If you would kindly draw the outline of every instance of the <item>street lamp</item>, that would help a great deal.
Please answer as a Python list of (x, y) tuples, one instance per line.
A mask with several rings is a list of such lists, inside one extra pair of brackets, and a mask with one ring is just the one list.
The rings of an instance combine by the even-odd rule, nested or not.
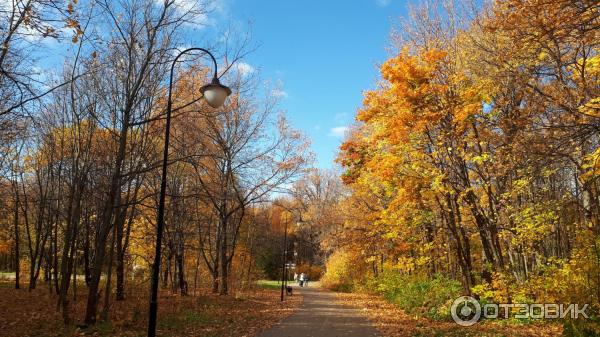
[(287, 240), (288, 224), (289, 222), (287, 218), (287, 214), (286, 213), (285, 229), (284, 236), (283, 249), (282, 266), (281, 287), (281, 300), (283, 303), (284, 299), (284, 292), (286, 276), (286, 271), (287, 249)]
[(211, 107), (216, 108), (220, 107), (224, 104), (225, 100), (231, 93), (231, 89), (221, 84), (218, 78), (217, 65), (216, 59), (208, 50), (201, 48), (188, 48), (177, 55), (171, 66), (170, 73), (166, 114), (165, 141), (162, 166), (162, 173), (157, 220), (157, 231), (154, 262), (153, 266), (151, 284), (151, 295), (149, 311), (148, 330), (148, 337), (156, 337), (157, 311), (158, 304), (157, 300), (159, 273), (161, 258), (161, 245), (164, 227), (164, 217), (166, 190), (168, 155), (170, 132), (170, 127), (172, 108), (172, 89), (174, 72), (174, 68), (179, 58), (183, 55), (191, 51), (202, 51), (210, 56), (214, 65), (214, 74), (211, 83), (201, 87), (200, 92)]

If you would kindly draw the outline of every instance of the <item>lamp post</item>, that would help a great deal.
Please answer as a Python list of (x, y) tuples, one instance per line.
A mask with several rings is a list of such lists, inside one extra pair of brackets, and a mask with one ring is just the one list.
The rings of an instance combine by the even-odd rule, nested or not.
[(223, 105), (226, 99), (231, 93), (231, 89), (221, 84), (218, 78), (217, 65), (216, 59), (208, 50), (201, 48), (189, 48), (179, 53), (175, 58), (171, 66), (169, 82), (167, 108), (166, 113), (165, 140), (162, 167), (162, 173), (157, 220), (157, 230), (155, 252), (152, 274), (151, 285), (151, 296), (149, 309), (148, 330), (148, 337), (156, 337), (157, 311), (158, 304), (157, 297), (160, 265), (161, 259), (161, 245), (164, 228), (164, 219), (166, 188), (170, 127), (172, 107), (172, 90), (174, 71), (175, 66), (179, 58), (186, 53), (193, 51), (202, 51), (210, 56), (214, 65), (214, 74), (211, 83), (207, 84), (200, 88), (201, 93), (211, 107), (217, 108)]
[(284, 291), (285, 285), (284, 285), (286, 277), (286, 271), (287, 249), (287, 240), (288, 222), (287, 215), (286, 213), (285, 230), (284, 234), (283, 251), (282, 268), (281, 289), (281, 300), (283, 303), (284, 299)]

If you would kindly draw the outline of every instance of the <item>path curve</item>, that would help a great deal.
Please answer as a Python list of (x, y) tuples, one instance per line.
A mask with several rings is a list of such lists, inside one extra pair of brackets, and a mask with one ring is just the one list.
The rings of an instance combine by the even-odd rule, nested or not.
[[(379, 335), (376, 330), (362, 314), (359, 309), (340, 303), (335, 293), (319, 288), (305, 287), (300, 290), (303, 297), (303, 304), (297, 311), (270, 329), (258, 335), (258, 337), (378, 337)], [(294, 286), (295, 294), (300, 288)]]

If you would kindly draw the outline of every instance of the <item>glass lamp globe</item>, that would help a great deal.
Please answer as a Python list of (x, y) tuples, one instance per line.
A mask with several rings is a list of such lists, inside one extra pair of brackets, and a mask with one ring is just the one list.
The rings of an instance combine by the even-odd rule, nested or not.
[(209, 105), (214, 108), (218, 108), (222, 106), (227, 98), (232, 92), (230, 88), (221, 84), (218, 78), (214, 77), (210, 84), (205, 85), (201, 87), (200, 91), (206, 100)]

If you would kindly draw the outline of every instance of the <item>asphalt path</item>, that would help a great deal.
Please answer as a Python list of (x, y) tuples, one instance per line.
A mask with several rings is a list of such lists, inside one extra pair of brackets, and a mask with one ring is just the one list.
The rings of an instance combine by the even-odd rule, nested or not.
[(376, 337), (380, 336), (376, 330), (362, 314), (360, 310), (340, 302), (336, 297), (335, 293), (320, 288), (310, 287), (306, 287), (302, 288), (294, 287), (294, 292), (297, 293), (299, 289), (303, 297), (303, 305), (291, 315), (270, 329), (258, 335), (258, 337)]

